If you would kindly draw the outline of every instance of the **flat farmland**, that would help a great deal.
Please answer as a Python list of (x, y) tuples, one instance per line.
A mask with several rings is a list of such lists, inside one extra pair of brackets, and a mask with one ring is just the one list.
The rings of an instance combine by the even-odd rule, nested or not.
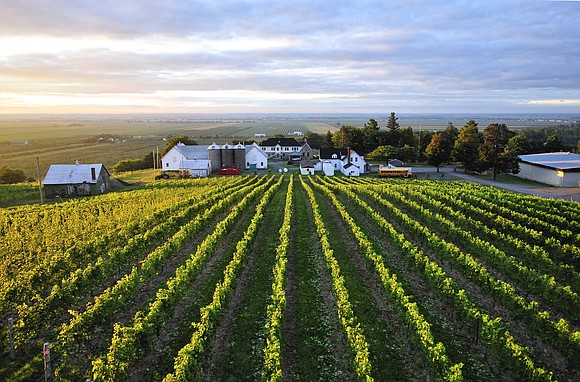
[[(172, 136), (187, 135), (197, 140), (199, 144), (224, 143), (239, 140), (255, 139), (255, 134), (264, 134), (268, 137), (277, 134), (289, 135), (297, 131), (305, 134), (309, 131), (324, 133), (338, 129), (323, 122), (295, 120), (297, 121), (217, 119), (198, 120), (194, 119), (94, 119), (81, 118), (77, 119), (28, 119), (0, 120), (0, 165), (13, 169), (22, 169), (29, 177), (36, 178), (36, 156), (40, 160), (41, 178), (52, 164), (63, 163), (74, 163), (77, 159), (82, 163), (102, 163), (110, 170), (116, 162), (126, 159), (136, 159), (157, 148), (162, 149), (165, 145), (165, 139)], [(102, 141), (97, 143), (97, 137), (103, 135), (115, 135), (122, 138), (113, 142)]]
[(500, 189), (461, 182), (389, 180), (376, 178), (306, 177), (294, 175), (169, 180), (127, 191), (42, 206), (34, 205), (0, 210), (0, 229), (5, 240), (0, 243), (0, 318), (3, 323), (14, 320), (14, 357), (9, 356), (9, 328), (1, 326), (0, 380), (14, 381), (43, 380), (42, 345), (51, 343), (51, 365), (58, 381), (257, 381), (351, 381), (498, 380), (576, 381), (580, 379), (580, 227), (580, 203), (521, 195)]

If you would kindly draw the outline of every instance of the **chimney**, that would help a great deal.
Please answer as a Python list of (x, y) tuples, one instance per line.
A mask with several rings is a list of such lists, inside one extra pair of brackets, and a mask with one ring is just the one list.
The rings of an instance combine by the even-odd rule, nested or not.
[(350, 164), (351, 162), (351, 150), (349, 146), (347, 149), (347, 155), (348, 155), (347, 159), (347, 163)]
[(93, 167), (91, 167), (91, 177), (93, 181), (96, 180), (96, 169)]

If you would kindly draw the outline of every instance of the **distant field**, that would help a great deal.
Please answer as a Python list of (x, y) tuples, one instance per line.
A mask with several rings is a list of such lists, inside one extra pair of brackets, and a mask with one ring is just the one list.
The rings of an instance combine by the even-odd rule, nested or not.
[[(210, 144), (214, 141), (221, 144), (235, 140), (255, 139), (255, 134), (264, 134), (268, 137), (278, 134), (288, 135), (294, 132), (306, 133), (312, 131), (319, 133), (336, 130), (338, 126), (322, 122), (292, 120), (284, 121), (256, 120), (190, 120), (186, 121), (164, 120), (102, 120), (20, 119), (18, 120), (0, 120), (0, 165), (13, 169), (22, 169), (30, 177), (36, 178), (37, 171), (36, 158), (39, 157), (41, 177), (45, 175), (51, 164), (60, 163), (74, 163), (77, 159), (82, 163), (98, 162), (103, 164), (110, 170), (114, 164), (123, 159), (135, 159), (158, 147), (162, 149), (165, 145), (165, 138), (178, 135), (186, 135), (194, 138), (201, 144)], [(128, 137), (123, 141), (116, 143), (99, 143), (88, 138), (103, 134), (113, 134)]]
[[(186, 135), (192, 137), (201, 144), (222, 143), (256, 139), (255, 134), (264, 134), (269, 137), (279, 134), (288, 135), (297, 132), (305, 134), (309, 131), (321, 134), (337, 131), (341, 125), (349, 125), (361, 127), (371, 118), (375, 118), (383, 129), (386, 125), (387, 113), (383, 116), (343, 115), (335, 117), (326, 115), (286, 116), (273, 116), (265, 115), (253, 117), (243, 116), (206, 117), (190, 116), (165, 116), (145, 117), (99, 116), (37, 117), (0, 117), (0, 166), (6, 166), (12, 169), (22, 169), (30, 177), (36, 178), (36, 156), (39, 160), (42, 178), (52, 163), (74, 163), (77, 159), (82, 163), (98, 162), (104, 164), (109, 170), (117, 162), (124, 159), (136, 159), (158, 147), (162, 149), (165, 145), (165, 138), (178, 135)], [(459, 129), (470, 119), (475, 119), (482, 129), (490, 123), (497, 122), (505, 123), (512, 129), (528, 128), (557, 125), (559, 120), (520, 120), (512, 118), (502, 120), (481, 117), (447, 116), (400, 116), (398, 121), (401, 127), (411, 126), (415, 130), (437, 130), (444, 129), (450, 121)], [(114, 134), (127, 138), (117, 143), (100, 144), (90, 138), (103, 134)]]

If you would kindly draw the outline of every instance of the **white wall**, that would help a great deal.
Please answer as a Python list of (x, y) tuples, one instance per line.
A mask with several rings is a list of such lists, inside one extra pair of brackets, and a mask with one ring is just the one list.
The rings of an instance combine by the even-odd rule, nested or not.
[(182, 161), (188, 159), (183, 156), (174, 146), (169, 152), (162, 157), (162, 170), (173, 171), (178, 171)]
[(550, 169), (520, 162), (519, 164), (520, 172), (516, 176), (526, 179), (538, 182), (555, 186), (578, 186), (578, 182), (580, 179), (580, 173), (565, 173), (554, 169)]

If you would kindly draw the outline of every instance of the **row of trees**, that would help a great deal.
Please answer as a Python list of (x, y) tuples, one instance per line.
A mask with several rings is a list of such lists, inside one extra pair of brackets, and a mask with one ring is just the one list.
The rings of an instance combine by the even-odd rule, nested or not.
[[(344, 125), (334, 135), (330, 131), (325, 135), (316, 134), (311, 132), (305, 136), (312, 147), (320, 147), (351, 148), (370, 159), (385, 161), (396, 158), (406, 162), (426, 161), (439, 169), (440, 164), (453, 162), (458, 163), (468, 171), (480, 172), (491, 169), (495, 178), (498, 173), (514, 173), (518, 172), (517, 155), (545, 152), (554, 152), (573, 149), (580, 154), (580, 139), (575, 148), (565, 146), (557, 135), (543, 136), (535, 129), (530, 129), (517, 133), (511, 130), (504, 124), (490, 124), (481, 133), (478, 129), (478, 124), (473, 120), (469, 121), (459, 130), (451, 122), (442, 132), (421, 131), (417, 133), (410, 127), (401, 128), (393, 111), (387, 120), (386, 129), (381, 129), (376, 120), (371, 119), (362, 128)], [(560, 126), (543, 131), (567, 133), (579, 136), (567, 126)]]

